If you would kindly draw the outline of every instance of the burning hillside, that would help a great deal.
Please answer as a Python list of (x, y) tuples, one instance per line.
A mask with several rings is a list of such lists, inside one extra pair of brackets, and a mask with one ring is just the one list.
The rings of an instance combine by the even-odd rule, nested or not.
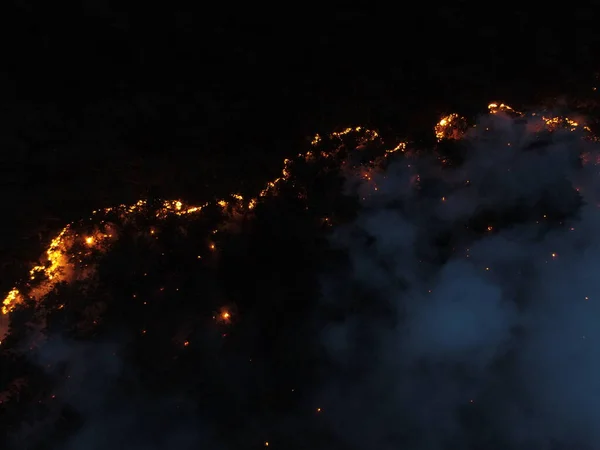
[[(321, 160), (339, 161), (338, 153), (349, 150), (343, 145), (333, 146), (334, 151), (326, 151), (318, 149), (324, 138), (317, 134), (312, 141), (312, 145), (315, 149), (299, 155), (294, 159), (285, 159), (281, 176), (268, 182), (255, 198), (245, 200), (240, 194), (231, 194), (229, 199), (218, 199), (213, 202), (200, 205), (190, 205), (181, 200), (160, 200), (158, 205), (152, 205), (146, 200), (140, 200), (132, 205), (122, 205), (92, 211), (90, 217), (67, 225), (51, 241), (40, 263), (30, 270), (29, 278), (21, 288), (16, 287), (7, 294), (3, 302), (2, 313), (6, 315), (27, 298), (31, 298), (38, 301), (51, 291), (56, 284), (86, 278), (90, 273), (90, 257), (98, 252), (106, 252), (117, 238), (119, 224), (134, 222), (141, 217), (153, 216), (157, 223), (172, 217), (185, 218), (191, 220), (206, 208), (220, 208), (224, 219), (232, 220), (251, 213), (260, 199), (276, 194), (280, 185), (292, 181), (292, 165), (298, 161), (315, 164), (319, 164)], [(359, 127), (332, 133), (327, 138), (329, 146), (332, 141), (342, 141), (349, 137), (357, 149), (380, 139), (377, 132)], [(399, 150), (403, 150), (407, 144), (402, 143), (384, 153), (384, 157)], [(139, 232), (153, 234), (156, 231), (150, 228)], [(210, 248), (214, 251), (214, 244), (209, 244)]]
[[(41, 258), (4, 298), (2, 310), (5, 325), (0, 364), (9, 368), (0, 380), (4, 433), (14, 441), (42, 445), (35, 439), (89, 446), (95, 430), (118, 429), (127, 445), (144, 445), (148, 430), (160, 425), (162, 433), (178, 439), (194, 430), (193, 443), (225, 442), (236, 448), (264, 446), (287, 448), (351, 446), (339, 431), (359, 414), (349, 392), (370, 397), (383, 425), (372, 424), (352, 438), (360, 448), (366, 448), (366, 436), (379, 447), (395, 439), (385, 416), (406, 418), (409, 410), (387, 405), (384, 411), (377, 406), (379, 383), (406, 402), (418, 402), (378, 372), (390, 370), (411, 387), (414, 379), (405, 374), (421, 370), (427, 379), (431, 354), (460, 352), (449, 341), (458, 335), (471, 342), (460, 324), (448, 325), (454, 310), (435, 307), (447, 298), (436, 290), (437, 277), (458, 299), (469, 296), (468, 288), (451, 284), (463, 275), (444, 272), (457, 259), (481, 266), (482, 276), (498, 277), (521, 298), (528, 289), (501, 277), (512, 270), (507, 261), (487, 261), (481, 243), (531, 223), (536, 231), (526, 231), (542, 242), (548, 229), (578, 229), (572, 218), (590, 190), (591, 168), (600, 161), (593, 133), (581, 120), (544, 113), (523, 113), (503, 104), (491, 103), (487, 114), (474, 123), (454, 113), (444, 117), (434, 126), (433, 150), (419, 143), (383, 138), (378, 132), (360, 127), (313, 137), (308, 150), (284, 161), (281, 174), (250, 199), (238, 194), (193, 206), (182, 200), (149, 199), (90, 212), (90, 216), (65, 226), (50, 242)], [(423, 347), (414, 368), (388, 361), (386, 333), (394, 333), (414, 312), (416, 319), (408, 329), (390, 337), (406, 355)], [(551, 175), (557, 159), (581, 176), (559, 175), (540, 188), (519, 164), (529, 158)], [(546, 265), (566, 258), (571, 250), (556, 246), (543, 254)], [(173, 417), (157, 426), (153, 415), (136, 417), (141, 410), (160, 410)], [(415, 299), (439, 294), (438, 302), (424, 313)], [(486, 313), (473, 303), (456, 321)], [(471, 406), (482, 391), (465, 387), (466, 404)], [(533, 277), (536, 262), (520, 261), (519, 270)], [(402, 431), (402, 443), (423, 424), (407, 421), (412, 428)], [(463, 408), (463, 390), (459, 399), (438, 398)], [(476, 372), (471, 386), (488, 383)], [(288, 439), (297, 432), (305, 436), (295, 444)], [(427, 328), (431, 316), (440, 318), (433, 329)], [(436, 360), (437, 368), (456, 363)], [(348, 337), (332, 337), (334, 328)], [(469, 369), (457, 364), (454, 374)], [(477, 328), (473, 340), (486, 332)]]
[[(211, 203), (200, 205), (188, 205), (182, 200), (161, 200), (160, 205), (149, 205), (147, 200), (140, 200), (132, 205), (121, 205), (93, 211), (88, 219), (66, 225), (50, 243), (40, 264), (36, 265), (30, 270), (29, 279), (22, 288), (15, 287), (6, 296), (3, 302), (2, 313), (7, 315), (18, 304), (28, 297), (38, 300), (45, 296), (57, 283), (85, 277), (89, 274), (89, 263), (84, 262), (96, 251), (107, 252), (111, 242), (117, 239), (117, 224), (132, 221), (137, 217), (151, 214), (159, 221), (171, 217), (192, 217), (201, 213), (203, 209), (209, 207)], [(343, 144), (337, 146), (333, 143), (333, 152), (318, 149), (324, 138), (317, 134), (310, 143), (315, 149), (299, 155), (294, 159), (285, 159), (281, 176), (267, 183), (257, 197), (246, 200), (240, 194), (231, 194), (230, 199), (217, 199), (211, 204), (219, 206), (230, 220), (253, 211), (257, 202), (262, 198), (276, 194), (278, 185), (291, 181), (293, 163), (300, 160), (317, 164), (320, 159), (339, 161), (339, 153), (345, 151), (343, 157), (348, 156), (348, 148)], [(466, 119), (454, 113), (440, 119), (433, 130), (439, 142), (446, 139), (460, 139), (467, 129)], [(384, 145), (376, 131), (356, 127), (333, 133), (327, 137), (329, 146), (332, 141), (341, 141), (350, 136), (356, 149), (363, 149), (369, 142)], [(542, 116), (542, 122), (549, 131), (564, 127), (573, 131), (580, 129), (591, 132), (590, 128), (567, 117)], [(520, 116), (525, 116), (507, 105), (492, 103), (487, 107), (492, 115), (501, 112)], [(405, 152), (408, 143), (402, 142), (382, 152), (383, 159), (398, 151)], [(365, 168), (352, 168), (361, 172), (363, 178), (368, 179), (373, 165), (378, 163), (377, 158), (365, 163)], [(85, 228), (91, 231), (85, 233), (81, 230)]]

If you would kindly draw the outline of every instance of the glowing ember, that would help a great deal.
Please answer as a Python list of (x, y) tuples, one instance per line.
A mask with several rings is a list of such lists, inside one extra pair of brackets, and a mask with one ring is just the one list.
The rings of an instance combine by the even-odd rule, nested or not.
[(498, 112), (511, 113), (517, 114), (517, 115), (521, 116), (524, 115), (520, 112), (515, 110), (511, 107), (508, 105), (501, 103), (500, 104), (494, 103), (490, 103), (488, 106), (488, 110), (490, 114), (497, 114)]

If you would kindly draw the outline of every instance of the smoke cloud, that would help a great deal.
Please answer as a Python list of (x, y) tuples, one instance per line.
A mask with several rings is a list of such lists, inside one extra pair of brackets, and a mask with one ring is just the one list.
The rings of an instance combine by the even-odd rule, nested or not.
[[(126, 335), (121, 334), (110, 340), (88, 342), (76, 341), (52, 335), (32, 356), (37, 364), (45, 370), (47, 376), (54, 378), (53, 389), (48, 395), (45, 419), (22, 424), (11, 440), (14, 448), (58, 448), (66, 450), (121, 448), (169, 450), (174, 449), (195, 449), (207, 444), (211, 448), (220, 448), (207, 428), (203, 429), (198, 419), (194, 405), (183, 397), (150, 396), (140, 388), (140, 379), (144, 377), (124, 359), (123, 351), (128, 341)], [(75, 429), (62, 429), (62, 425), (69, 420), (69, 413), (78, 415)]]
[[(323, 290), (327, 303), (346, 311), (345, 318), (324, 328), (322, 338), (341, 375), (317, 394), (327, 413), (323, 417), (350, 448), (457, 448), (600, 448), (600, 329), (597, 324), (600, 312), (599, 183), (597, 161), (600, 146), (571, 131), (539, 132), (544, 123), (533, 115), (527, 122), (500, 113), (483, 116), (459, 143), (450, 143), (445, 165), (438, 159), (417, 154), (393, 163), (368, 181), (349, 177), (348, 188), (363, 200), (357, 220), (334, 231), (334, 246), (349, 253), (347, 268), (323, 278)], [(365, 299), (358, 307), (348, 308), (351, 299), (358, 295)]]

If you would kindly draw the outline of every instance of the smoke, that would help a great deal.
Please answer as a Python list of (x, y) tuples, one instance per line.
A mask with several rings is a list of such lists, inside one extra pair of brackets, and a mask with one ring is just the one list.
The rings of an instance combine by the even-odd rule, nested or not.
[[(121, 335), (110, 340), (89, 342), (71, 340), (57, 336), (52, 336), (38, 348), (33, 356), (36, 364), (45, 369), (47, 375), (53, 379), (52, 390), (45, 401), (46, 413), (43, 420), (33, 421), (21, 425), (19, 431), (12, 436), (12, 445), (16, 448), (45, 448), (44, 443), (52, 448), (60, 448), (66, 450), (119, 448), (142, 449), (195, 449), (207, 445), (211, 448), (220, 448), (209, 432), (198, 420), (194, 405), (182, 397), (164, 397), (159, 393), (152, 395), (142, 389), (139, 381), (143, 374), (139, 374), (124, 356), (127, 340)], [(76, 428), (62, 429), (61, 425), (67, 422), (74, 423)]]
[(398, 160), (368, 181), (349, 177), (348, 188), (363, 200), (357, 220), (334, 231), (333, 245), (348, 252), (348, 266), (323, 278), (323, 293), (328, 304), (346, 312), (343, 320), (325, 327), (322, 339), (340, 375), (321, 389), (316, 397), (326, 412), (322, 418), (350, 448), (478, 448), (600, 448), (600, 306), (599, 189), (598, 166), (583, 161), (596, 161), (600, 146), (572, 131), (540, 132), (541, 120), (517, 120), (502, 114), (483, 116), (458, 144), (451, 144), (446, 165), (435, 158), (418, 154)]

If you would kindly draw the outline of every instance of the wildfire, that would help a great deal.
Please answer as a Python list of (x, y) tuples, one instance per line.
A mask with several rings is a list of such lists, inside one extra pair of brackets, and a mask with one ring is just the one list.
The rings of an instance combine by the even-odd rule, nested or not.
[(580, 128), (588, 132), (591, 132), (591, 130), (588, 126), (582, 125), (578, 122), (567, 117), (546, 117), (542, 116), (542, 119), (546, 125), (547, 128), (551, 131), (561, 128), (565, 128), (570, 131), (574, 131)]
[(507, 113), (511, 113), (515, 114), (519, 116), (523, 116), (523, 113), (517, 111), (508, 105), (501, 103), (500, 104), (494, 103), (490, 103), (488, 106), (488, 110), (490, 114), (496, 114), (499, 112)]
[(435, 135), (438, 142), (447, 139), (460, 139), (463, 135), (466, 128), (466, 119), (455, 113), (453, 113), (443, 117), (435, 126), (434, 131)]
[[(582, 124), (577, 120), (568, 117), (548, 116), (541, 115), (541, 118), (547, 130), (552, 131), (559, 129), (566, 129), (570, 131), (582, 130), (591, 133), (591, 129), (586, 125)], [(488, 110), (490, 114), (503, 113), (518, 117), (525, 117), (524, 113), (516, 110), (508, 105), (501, 103), (500, 104), (494, 103), (490, 103), (488, 106)], [(532, 117), (538, 116), (533, 112)]]
[[(315, 135), (311, 142), (313, 149), (328, 140), (334, 143), (334, 150), (330, 153), (312, 150), (297, 155), (296, 159), (285, 158), (280, 175), (265, 184), (256, 197), (247, 199), (239, 194), (231, 194), (229, 199), (221, 199), (199, 205), (191, 205), (179, 199), (162, 201), (158, 206), (149, 204), (145, 199), (130, 205), (123, 204), (93, 211), (89, 219), (94, 223), (100, 224), (95, 232), (82, 237), (76, 232), (81, 222), (74, 222), (66, 225), (50, 242), (39, 263), (29, 270), (29, 280), (10, 290), (2, 302), (2, 313), (7, 314), (27, 298), (41, 300), (58, 282), (84, 277), (89, 273), (80, 267), (89, 252), (107, 251), (110, 243), (114, 240), (114, 233), (107, 224), (116, 219), (128, 221), (138, 214), (153, 214), (158, 221), (172, 216), (181, 217), (196, 216), (212, 204), (233, 215), (249, 213), (254, 210), (261, 198), (277, 194), (278, 187), (284, 182), (290, 182), (293, 164), (298, 160), (310, 162), (318, 158), (330, 159), (346, 148), (346, 139), (350, 136), (355, 137), (354, 145), (358, 151), (374, 141), (383, 144), (381, 136), (375, 131), (360, 127), (350, 127), (325, 135)], [(448, 139), (460, 139), (466, 131), (466, 119), (454, 113), (441, 118), (434, 128), (435, 137), (440, 141)], [(561, 128), (573, 131), (578, 130), (591, 131), (588, 127), (575, 120), (569, 118), (541, 116), (543, 123), (549, 131)], [(505, 104), (490, 103), (487, 108), (490, 114), (503, 113), (524, 116), (524, 114)], [(407, 142), (401, 142), (383, 153), (383, 159), (398, 152), (407, 152)], [(368, 168), (361, 168), (360, 175), (363, 179), (372, 180), (372, 170)], [(229, 311), (221, 312), (220, 319), (227, 322), (231, 317)], [(211, 241), (208, 245), (210, 250), (216, 250), (216, 244)], [(155, 229), (151, 228), (150, 234), (155, 235)], [(372, 189), (377, 190), (377, 186), (373, 184)]]
[(2, 312), (4, 314), (8, 314), (14, 307), (14, 305), (23, 301), (23, 296), (17, 288), (13, 288), (7, 295), (3, 301)]

